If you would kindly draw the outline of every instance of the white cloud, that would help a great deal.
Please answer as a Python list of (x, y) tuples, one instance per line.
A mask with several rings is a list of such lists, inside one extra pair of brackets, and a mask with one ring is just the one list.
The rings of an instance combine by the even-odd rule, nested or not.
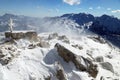
[(79, 5), (80, 4), (80, 0), (64, 0), (62, 1), (70, 5)]
[(111, 8), (107, 8), (107, 10), (111, 10)]
[(93, 7), (89, 7), (90, 10), (93, 10)]
[(97, 9), (101, 9), (100, 5), (99, 7), (98, 5)]
[(120, 10), (112, 10), (114, 11), (110, 11), (113, 13), (120, 13)]

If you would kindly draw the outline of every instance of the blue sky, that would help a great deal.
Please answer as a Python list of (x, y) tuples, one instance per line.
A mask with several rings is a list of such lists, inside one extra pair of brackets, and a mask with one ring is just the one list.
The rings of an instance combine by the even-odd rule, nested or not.
[(78, 13), (83, 12), (92, 14), (96, 16), (99, 16), (103, 14), (113, 15), (120, 18), (120, 0), (0, 0), (0, 15), (2, 15), (6, 13), (10, 13), (14, 14), (23, 15), (39, 17), (52, 16), (57, 16), (68, 13)]

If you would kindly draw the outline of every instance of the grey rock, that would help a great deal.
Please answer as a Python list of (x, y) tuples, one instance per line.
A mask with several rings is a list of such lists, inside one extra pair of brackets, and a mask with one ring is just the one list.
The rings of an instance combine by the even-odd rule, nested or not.
[(57, 62), (55, 63), (56, 71), (56, 76), (58, 80), (67, 80), (65, 74), (63, 67), (59, 62)]
[(31, 44), (28, 46), (28, 49), (34, 49), (36, 46), (37, 45)]
[(13, 59), (10, 57), (6, 58), (4, 58), (2, 59), (1, 57), (0, 62), (2, 65), (6, 65)]
[(104, 62), (100, 63), (100, 64), (104, 70), (105, 69), (111, 71), (113, 74), (114, 72), (114, 70), (112, 64), (111, 64), (108, 62)]
[(58, 37), (58, 34), (56, 33), (52, 33), (54, 34), (50, 34), (48, 38), (48, 40), (54, 39)]
[(17, 40), (18, 39), (22, 39), (23, 38), (36, 41), (38, 40), (37, 37), (37, 33), (34, 31), (28, 31), (24, 32), (20, 31), (22, 32), (11, 32), (13, 33), (9, 32), (5, 32), (5, 37), (9, 39), (9, 38)]
[(6, 55), (4, 55), (2, 50), (0, 48), (0, 58), (2, 58)]
[(59, 35), (58, 40), (60, 40), (66, 43), (70, 43), (69, 39), (64, 35), (61, 36), (60, 37)]
[(95, 58), (95, 61), (100, 62), (104, 62), (104, 60), (102, 56), (99, 56)]
[(83, 49), (83, 47), (77, 44), (75, 45), (73, 45), (71, 46), (77, 48), (81, 50)]
[(41, 42), (37, 43), (37, 46), (47, 48), (51, 47), (50, 46), (50, 44), (49, 43), (44, 41), (39, 41)]
[[(70, 61), (73, 62), (76, 68), (79, 69), (80, 71), (85, 71), (88, 72), (92, 77), (96, 77), (97, 76), (98, 70), (97, 70), (97, 66), (92, 63), (92, 62), (85, 58), (81, 56), (78, 56), (74, 54), (73, 52), (70, 51), (71, 51), (64, 47), (65, 47), (58, 43), (55, 46), (57, 49), (58, 53), (66, 62), (70, 62)], [(84, 61), (82, 62), (82, 61)], [(84, 62), (84, 64), (83, 63)], [(84, 64), (86, 64), (84, 65)]]

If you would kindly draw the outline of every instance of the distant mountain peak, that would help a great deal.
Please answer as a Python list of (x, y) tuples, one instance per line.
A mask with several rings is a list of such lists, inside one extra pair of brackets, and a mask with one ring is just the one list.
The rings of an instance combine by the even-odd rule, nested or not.
[(2, 16), (5, 17), (13, 17), (18, 16), (13, 14), (7, 13), (6, 13)]

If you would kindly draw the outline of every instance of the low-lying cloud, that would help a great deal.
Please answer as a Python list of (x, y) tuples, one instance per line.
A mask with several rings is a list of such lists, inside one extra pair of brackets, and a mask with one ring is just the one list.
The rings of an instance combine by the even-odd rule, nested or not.
[(73, 35), (81, 33), (82, 29), (75, 28), (80, 26), (79, 25), (73, 21), (68, 19), (62, 18), (57, 18), (55, 19), (43, 19), (36, 25), (39, 27), (36, 27), (36, 31), (41, 33), (44, 32), (56, 32), (60, 34)]
[(120, 10), (112, 10), (114, 11), (110, 11), (113, 13), (120, 13)]
[(80, 0), (63, 0), (63, 2), (68, 4), (71, 5), (79, 5), (80, 4)]
[(93, 10), (93, 7), (89, 7), (90, 10)]

